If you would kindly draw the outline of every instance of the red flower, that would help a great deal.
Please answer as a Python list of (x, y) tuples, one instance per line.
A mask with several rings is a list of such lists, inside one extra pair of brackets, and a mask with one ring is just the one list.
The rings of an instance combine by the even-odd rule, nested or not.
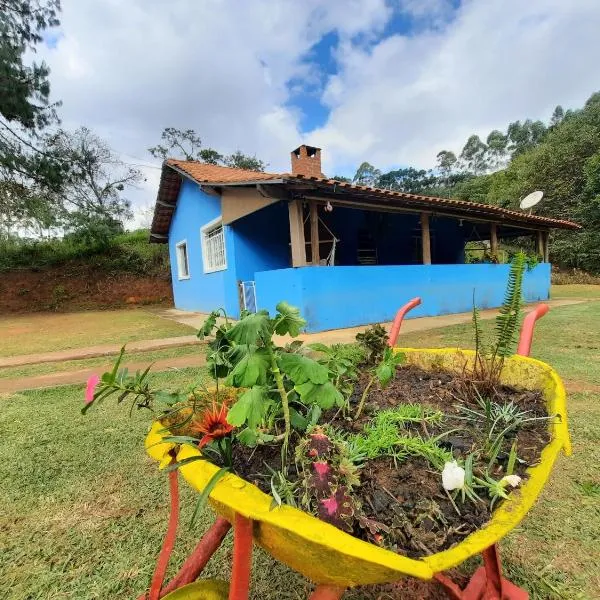
[(199, 447), (203, 447), (214, 440), (224, 438), (235, 428), (227, 422), (227, 415), (228, 411), (226, 405), (223, 403), (219, 409), (214, 401), (211, 409), (207, 409), (202, 416), (202, 420), (194, 426), (194, 431), (204, 434), (203, 438), (199, 441)]

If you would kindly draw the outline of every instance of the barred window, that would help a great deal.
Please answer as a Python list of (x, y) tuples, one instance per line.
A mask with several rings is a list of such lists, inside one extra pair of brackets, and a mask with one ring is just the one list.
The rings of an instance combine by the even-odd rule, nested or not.
[(176, 252), (178, 275), (178, 279), (189, 279), (189, 264), (187, 248), (187, 244), (186, 239), (176, 244)]
[(201, 232), (202, 242), (203, 262), (204, 272), (208, 273), (223, 270), (227, 268), (224, 233), (221, 218), (202, 227)]

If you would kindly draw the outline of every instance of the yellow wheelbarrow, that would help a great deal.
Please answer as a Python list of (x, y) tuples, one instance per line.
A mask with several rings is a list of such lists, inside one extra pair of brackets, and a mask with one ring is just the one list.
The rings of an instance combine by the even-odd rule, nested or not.
[[(567, 424), (565, 389), (557, 373), (547, 364), (528, 357), (535, 321), (549, 310), (547, 305), (541, 305), (527, 315), (522, 328), (517, 354), (505, 362), (501, 383), (543, 391), (549, 415), (559, 415), (549, 425), (551, 440), (542, 452), (540, 463), (528, 470), (528, 478), (494, 513), (487, 524), (450, 549), (418, 559), (412, 559), (358, 539), (298, 509), (285, 505), (272, 510), (272, 498), (236, 475), (229, 474), (221, 478), (210, 494), (208, 501), (218, 516), (214, 525), (209, 529), (173, 580), (163, 587), (163, 582), (169, 557), (173, 547), (178, 517), (178, 471), (170, 471), (171, 513), (168, 531), (158, 561), (149, 593), (139, 599), (154, 600), (168, 596), (169, 600), (247, 600), (249, 593), (252, 546), (256, 543), (275, 558), (317, 584), (310, 600), (332, 600), (341, 598), (346, 588), (362, 585), (396, 582), (407, 576), (428, 580), (435, 578), (454, 600), (523, 600), (528, 598), (527, 592), (503, 578), (496, 543), (520, 523), (539, 495), (561, 450), (570, 455), (571, 447)], [(420, 349), (402, 348), (408, 363), (427, 369), (434, 368), (460, 372), (473, 361), (474, 352), (457, 349)], [(220, 545), (231, 526), (235, 529), (231, 583), (196, 580), (212, 555)], [(165, 465), (175, 460), (180, 462), (200, 454), (198, 449), (188, 445), (178, 447), (161, 439), (169, 435), (160, 424), (155, 422), (145, 441), (148, 455)], [(201, 493), (218, 469), (209, 462), (196, 460), (181, 466), (178, 470), (189, 485)], [(477, 570), (464, 590), (443, 573), (477, 554), (483, 554), (484, 566)], [(394, 347), (404, 314), (421, 302), (418, 297), (399, 310), (391, 330), (389, 344)]]

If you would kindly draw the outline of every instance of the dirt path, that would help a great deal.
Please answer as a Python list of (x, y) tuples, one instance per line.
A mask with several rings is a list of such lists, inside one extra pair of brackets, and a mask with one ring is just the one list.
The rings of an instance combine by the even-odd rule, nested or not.
[[(0, 368), (7, 367), (13, 367), (52, 362), (59, 362), (94, 358), (119, 354), (122, 344), (107, 344), (73, 349), (0, 358)], [(173, 337), (129, 342), (127, 346), (127, 352), (141, 352), (193, 345), (201, 343), (195, 335)]]
[[(94, 373), (102, 373), (110, 368), (112, 364), (108, 363), (104, 366), (14, 379), (0, 379), (0, 392), (9, 393), (18, 391), (63, 385), (83, 383)], [(49, 353), (13, 357), (0, 359), (0, 367), (6, 367), (115, 355), (120, 351), (120, 345), (115, 344)], [(401, 332), (423, 331), (458, 324), (469, 323), (472, 317), (471, 313), (458, 314), (410, 319), (403, 323)], [(366, 326), (322, 332), (313, 334), (304, 334), (298, 337), (307, 343), (318, 342), (329, 344), (354, 342), (357, 333), (364, 330)], [(129, 351), (143, 351), (198, 344), (197, 336), (182, 336), (180, 337), (133, 342), (127, 345)], [(154, 364), (153, 371), (200, 366), (204, 364), (204, 355), (194, 355), (157, 360)], [(172, 308), (165, 311), (154, 311), (161, 316), (182, 322), (188, 325), (199, 327), (205, 316), (198, 313), (185, 313)], [(565, 299), (547, 302), (552, 307), (580, 304), (586, 300)], [(127, 364), (131, 371), (144, 368), (148, 365), (147, 361)], [(493, 319), (497, 313), (496, 309), (482, 311), (481, 319)], [(290, 340), (283, 337), (278, 341), (283, 342)], [(388, 330), (392, 323), (384, 323)], [(589, 391), (587, 390), (569, 389), (569, 391)]]
[[(0, 379), (0, 393), (12, 393), (25, 390), (51, 387), (74, 384), (85, 383), (92, 374), (100, 374), (112, 368), (112, 362), (107, 364), (90, 368), (73, 371), (55, 373), (16, 379)], [(202, 354), (155, 360), (153, 364), (153, 371), (163, 371), (173, 368), (202, 367), (205, 363), (205, 358)], [(148, 366), (149, 362), (135, 362), (126, 364), (130, 371), (143, 370)]]
[[(402, 323), (402, 333), (427, 330), (459, 324), (470, 323), (472, 319), (472, 312), (407, 319)], [(356, 334), (365, 330), (367, 325), (308, 334), (302, 334), (297, 338), (307, 343), (321, 342), (326, 344), (343, 343), (351, 343), (355, 341)], [(202, 313), (196, 313), (171, 308), (167, 309), (155, 309), (151, 311), (158, 316), (176, 321), (192, 327), (199, 328), (207, 315)], [(592, 300), (588, 299), (558, 299), (545, 301), (551, 308), (579, 304)], [(498, 314), (498, 309), (487, 309), (480, 312), (480, 319), (492, 319)], [(528, 312), (540, 303), (533, 303), (526, 306), (524, 310)], [(391, 322), (381, 323), (385, 328), (389, 330)], [(281, 341), (290, 341), (282, 336)]]

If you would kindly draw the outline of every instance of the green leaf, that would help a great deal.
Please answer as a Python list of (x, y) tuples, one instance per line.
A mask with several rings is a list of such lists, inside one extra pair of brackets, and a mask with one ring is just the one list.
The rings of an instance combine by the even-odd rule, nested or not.
[(380, 383), (383, 387), (387, 386), (392, 379), (394, 375), (395, 369), (390, 363), (382, 362), (376, 369), (375, 373)]
[(290, 406), (290, 422), (292, 427), (297, 430), (303, 432), (308, 428), (309, 422), (307, 418), (300, 414), (297, 410)]
[(186, 399), (186, 395), (184, 394), (165, 392), (167, 391), (157, 391), (154, 395), (154, 399), (155, 401), (168, 406), (172, 406)]
[(230, 471), (227, 467), (223, 467), (213, 475), (201, 493), (199, 497), (190, 522), (190, 530), (193, 526), (201, 509), (205, 506), (211, 492), (222, 477)]
[(265, 388), (261, 386), (253, 386), (252, 388), (244, 392), (229, 410), (227, 419), (230, 424), (239, 427), (246, 424), (252, 429), (256, 429), (263, 419), (268, 403), (268, 399), (265, 392)]
[(307, 405), (315, 404), (323, 409), (327, 409), (331, 408), (335, 405), (342, 406), (344, 402), (343, 396), (330, 381), (323, 384), (315, 384), (309, 381), (305, 383), (296, 385), (294, 389), (298, 392), (303, 402)]
[(202, 340), (203, 339), (211, 334), (216, 324), (217, 319), (219, 315), (219, 311), (212, 311), (203, 323), (197, 333), (197, 337)]
[(256, 345), (259, 340), (266, 342), (271, 338), (272, 333), (270, 327), (270, 321), (268, 312), (264, 311), (260, 311), (246, 316), (238, 322), (225, 333), (227, 339), (238, 344), (251, 345)]
[(295, 338), (306, 325), (306, 320), (301, 317), (299, 309), (290, 305), (287, 302), (283, 301), (277, 304), (276, 309), (278, 313), (275, 317), (276, 326), (275, 330), (277, 334), (282, 335), (288, 334)]
[(328, 346), (322, 343), (315, 342), (315, 343), (308, 344), (307, 347), (318, 352), (321, 352), (325, 354), (331, 354), (331, 348)]
[(325, 384), (328, 380), (328, 369), (314, 360), (302, 355), (296, 354), (284, 354), (279, 357), (279, 365), (281, 370), (289, 376), (296, 385), (309, 381), (315, 384)]
[(172, 463), (163, 469), (163, 471), (168, 473), (193, 462), (204, 460), (208, 459), (204, 456), (191, 456), (193, 457), (188, 457), (178, 462)]
[(226, 385), (231, 385), (235, 387), (251, 387), (255, 385), (264, 385), (267, 379), (268, 371), (270, 364), (270, 359), (266, 349), (250, 346), (250, 351), (246, 353), (237, 363), (227, 378)]
[(252, 448), (256, 446), (258, 442), (259, 437), (258, 433), (255, 429), (245, 428), (237, 436), (238, 441), (246, 446), (247, 446)]

